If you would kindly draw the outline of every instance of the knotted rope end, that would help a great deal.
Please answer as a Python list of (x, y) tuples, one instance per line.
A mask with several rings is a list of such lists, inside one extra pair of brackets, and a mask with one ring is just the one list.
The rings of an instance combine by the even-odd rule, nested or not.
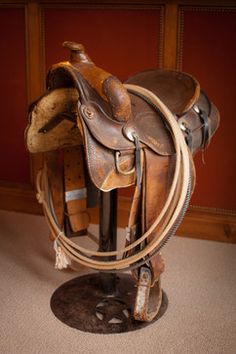
[(65, 253), (62, 249), (60, 245), (58, 245), (57, 240), (54, 240), (54, 247), (53, 245), (56, 254), (55, 265), (55, 269), (61, 270), (66, 268), (71, 265), (71, 261), (70, 259)]

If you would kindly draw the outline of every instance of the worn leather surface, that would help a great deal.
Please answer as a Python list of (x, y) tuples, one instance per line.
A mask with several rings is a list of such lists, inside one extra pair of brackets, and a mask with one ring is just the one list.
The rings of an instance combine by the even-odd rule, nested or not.
[[(131, 130), (137, 133), (141, 142), (148, 146), (159, 154), (168, 155), (174, 152), (170, 142), (171, 139), (161, 118), (157, 119), (155, 110), (147, 103), (138, 97), (129, 94), (129, 99), (131, 103), (132, 113), (127, 123), (119, 121), (112, 115), (111, 107), (108, 104), (99, 94), (97, 90), (90, 85), (81, 75), (77, 68), (73, 68), (70, 63), (65, 62), (53, 66), (48, 75), (47, 81), (51, 90), (57, 88), (68, 85), (75, 87), (79, 90), (79, 96), (83, 106), (79, 108), (79, 115), (86, 123), (92, 135), (96, 140), (109, 149), (120, 150), (133, 149), (134, 145), (124, 134), (127, 130)], [(88, 109), (93, 113), (93, 118), (88, 118), (83, 112), (84, 109)], [(146, 127), (143, 129), (144, 123)]]
[(186, 113), (193, 105), (197, 100), (199, 96), (200, 92), (200, 86), (198, 82), (195, 78), (188, 74), (180, 72), (170, 70), (156, 69), (151, 69), (138, 73), (127, 80), (126, 83), (138, 85), (143, 87), (151, 91), (161, 99), (171, 111), (177, 115), (182, 115)]
[(190, 75), (185, 73), (175, 71), (158, 69), (153, 69), (141, 72), (129, 78), (125, 83), (135, 84), (146, 88), (154, 93), (160, 98), (176, 117), (179, 122), (184, 122), (189, 129), (193, 131), (192, 138), (192, 147), (191, 152), (194, 154), (202, 148), (203, 136), (203, 129), (201, 129), (202, 124), (197, 113), (196, 113), (193, 106), (196, 106), (207, 114), (209, 123), (209, 140), (207, 144), (208, 146), (211, 139), (219, 125), (220, 115), (215, 105), (211, 102), (203, 91), (201, 91), (198, 81)]
[[(123, 175), (119, 174), (116, 168), (115, 161), (114, 151), (102, 145), (92, 136), (85, 123), (82, 121), (84, 140), (85, 138), (85, 150), (88, 167), (89, 174), (91, 179), (97, 188), (103, 191), (109, 191), (116, 188), (120, 188), (124, 187), (129, 186), (135, 183), (135, 173), (128, 175)], [(134, 157), (133, 153), (128, 153), (123, 157), (121, 157), (120, 162), (120, 167), (124, 170), (129, 170), (132, 168), (134, 161)]]
[[(146, 148), (144, 152), (145, 160), (145, 166), (144, 170), (145, 175), (144, 180), (145, 197), (143, 205), (143, 211), (145, 219), (145, 231), (149, 229), (161, 211), (166, 200), (168, 195), (173, 177), (173, 173), (175, 164), (175, 156), (159, 156), (155, 154), (151, 151)], [(164, 270), (164, 265), (160, 258), (159, 253), (150, 260), (150, 263), (154, 281), (158, 280), (159, 276)], [(159, 231), (159, 229), (153, 232), (149, 237), (148, 241), (155, 239)], [(159, 225), (161, 228), (165, 220), (165, 218)]]
[[(84, 166), (82, 146), (81, 145), (64, 149), (64, 188), (65, 192), (72, 192), (76, 190), (80, 190), (86, 188)], [(85, 232), (88, 227), (89, 223), (89, 218), (87, 210), (87, 197), (70, 200), (66, 200), (66, 213), (68, 217), (71, 229), (74, 232), (85, 230)]]
[[(53, 66), (48, 75), (47, 82), (50, 91), (34, 105), (30, 113), (30, 122), (26, 133), (27, 145), (30, 152), (46, 151), (72, 145), (77, 145), (78, 141), (82, 142), (79, 132), (74, 126), (72, 122), (64, 120), (45, 135), (38, 132), (40, 127), (54, 117), (64, 112), (76, 111), (85, 122), (91, 134), (100, 144), (109, 149), (120, 150), (134, 149), (134, 145), (127, 137), (128, 132), (135, 132), (143, 144), (148, 146), (157, 153), (163, 155), (169, 155), (173, 153), (173, 149), (171, 145), (171, 138), (160, 116), (156, 119), (157, 114), (150, 105), (135, 95), (129, 94), (132, 112), (128, 122), (116, 120), (108, 101), (104, 99), (104, 95), (100, 95), (96, 85), (91, 86), (89, 76), (89, 82), (82, 76), (77, 67), (73, 67), (68, 61)], [(197, 81), (189, 75), (166, 70), (157, 70), (148, 71), (138, 74), (131, 78), (126, 82), (138, 84), (151, 90), (160, 97), (176, 116), (179, 121), (184, 123), (193, 131), (192, 142), (192, 153), (196, 153), (202, 146), (203, 133), (198, 115), (192, 107), (196, 105), (208, 115), (210, 140), (219, 125), (219, 113), (213, 103), (208, 100), (204, 94), (200, 92), (199, 85)], [(93, 119), (88, 119), (77, 106), (77, 102), (82, 102), (82, 106), (93, 112)]]

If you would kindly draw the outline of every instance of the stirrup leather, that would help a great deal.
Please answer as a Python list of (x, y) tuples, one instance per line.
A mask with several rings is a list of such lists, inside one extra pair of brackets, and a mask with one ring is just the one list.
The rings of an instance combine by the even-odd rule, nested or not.
[(143, 321), (148, 322), (152, 321), (158, 313), (160, 309), (162, 301), (162, 292), (160, 280), (160, 276), (157, 282), (151, 288), (152, 279), (151, 272), (149, 268), (145, 267), (141, 267), (140, 272), (139, 280), (137, 289), (137, 293), (135, 302), (134, 311), (134, 318), (139, 321)]

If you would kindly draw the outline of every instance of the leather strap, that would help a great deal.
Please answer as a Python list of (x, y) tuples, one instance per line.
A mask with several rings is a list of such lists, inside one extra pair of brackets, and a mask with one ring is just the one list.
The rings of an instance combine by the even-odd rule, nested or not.
[(64, 180), (66, 200), (67, 211), (67, 215), (69, 219), (71, 228), (73, 232), (81, 231), (86, 230), (89, 224), (89, 218), (87, 210), (86, 200), (87, 196), (87, 192), (85, 182), (84, 164), (83, 160), (82, 147), (77, 145), (76, 147), (66, 148), (64, 151)]
[(139, 321), (149, 322), (153, 320), (159, 311), (161, 306), (162, 300), (162, 295), (161, 282), (160, 278), (155, 284), (155, 285), (151, 287), (151, 273), (148, 267), (141, 267), (139, 281), (137, 285), (137, 293), (134, 308), (134, 318)]
[(207, 147), (209, 140), (209, 120), (207, 115), (206, 112), (202, 111), (201, 110), (199, 116), (201, 121), (203, 125), (202, 130), (202, 149), (205, 149)]
[[(200, 121), (202, 124), (202, 139), (201, 148), (204, 149), (208, 146), (209, 141), (210, 137), (210, 133), (209, 128), (210, 130), (209, 123), (209, 119), (207, 113), (203, 110), (198, 107), (199, 106), (194, 106), (193, 108), (196, 113), (198, 114)], [(192, 132), (191, 133), (192, 135)]]

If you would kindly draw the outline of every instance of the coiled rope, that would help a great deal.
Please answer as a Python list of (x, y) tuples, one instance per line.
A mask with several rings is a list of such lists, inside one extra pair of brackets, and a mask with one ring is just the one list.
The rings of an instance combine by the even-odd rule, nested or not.
[[(149, 229), (138, 239), (122, 249), (116, 251), (104, 252), (92, 251), (76, 244), (69, 239), (59, 227), (55, 218), (50, 200), (51, 197), (45, 168), (38, 173), (36, 184), (38, 194), (37, 194), (39, 202), (42, 203), (45, 215), (47, 219), (53, 236), (58, 244), (66, 255), (71, 259), (85, 266), (102, 271), (112, 271), (124, 269), (131, 266), (144, 259), (149, 255), (154, 254), (155, 250), (168, 239), (183, 209), (186, 210), (186, 201), (188, 200), (190, 175), (190, 168), (188, 148), (185, 142), (184, 137), (175, 118), (168, 108), (163, 103), (160, 99), (147, 89), (134, 85), (124, 85), (131, 92), (139, 94), (154, 104), (160, 111), (165, 118), (170, 130), (176, 153), (176, 159), (174, 175), (169, 193), (163, 208), (158, 216)], [(122, 259), (106, 261), (98, 259), (103, 257), (118, 256), (132, 250), (143, 242), (155, 231), (165, 215), (171, 208), (171, 213), (164, 227), (153, 240), (147, 243), (145, 247), (134, 254), (129, 255)]]

